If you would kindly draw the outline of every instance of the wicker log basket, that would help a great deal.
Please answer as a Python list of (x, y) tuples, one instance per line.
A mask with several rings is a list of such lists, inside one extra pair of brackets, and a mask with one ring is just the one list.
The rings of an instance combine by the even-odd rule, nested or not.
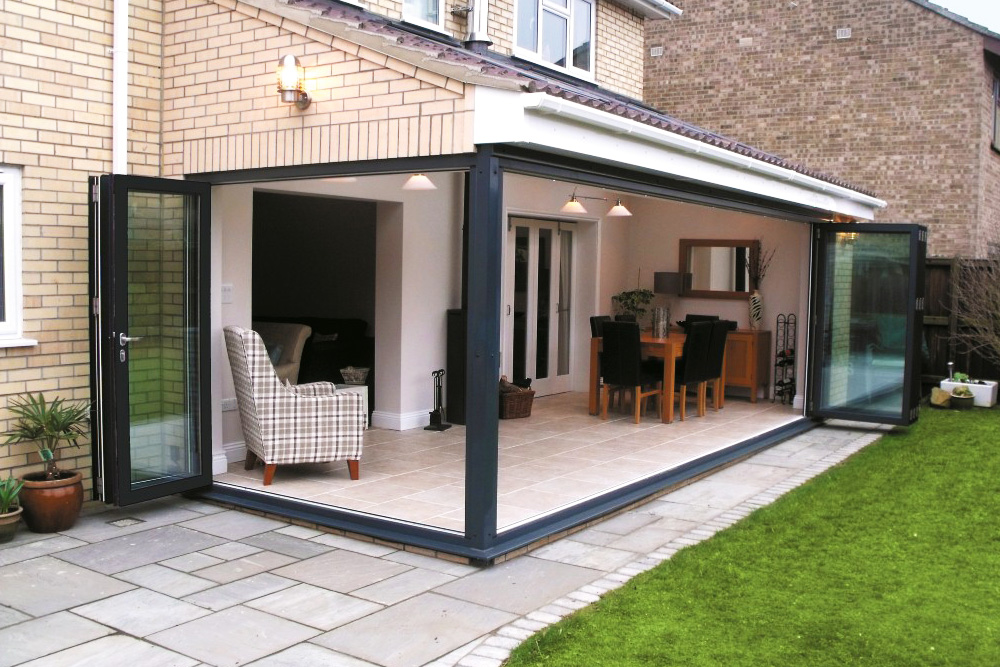
[(499, 405), (499, 419), (509, 419), (529, 417), (531, 413), (533, 398), (535, 394), (534, 390), (523, 388), (509, 382), (506, 376), (500, 378)]

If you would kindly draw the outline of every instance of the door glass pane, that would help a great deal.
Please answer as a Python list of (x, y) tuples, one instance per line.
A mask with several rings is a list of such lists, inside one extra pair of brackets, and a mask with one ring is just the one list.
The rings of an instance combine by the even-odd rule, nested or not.
[(197, 376), (200, 367), (199, 330), (199, 265), (197, 197), (193, 195), (130, 191), (128, 197), (128, 243), (127, 266), (128, 299), (127, 336), (133, 339), (123, 349), (128, 361), (129, 434), (132, 488), (137, 488), (154, 482), (200, 474), (197, 418), (201, 384), (209, 379)]
[(572, 248), (573, 232), (563, 230), (560, 237), (558, 325), (557, 375), (567, 375), (570, 371), (570, 334), (572, 291)]
[(543, 11), (542, 57), (546, 61), (561, 67), (566, 67), (567, 31), (567, 19), (548, 11)]
[(573, 15), (573, 34), (572, 55), (573, 67), (589, 71), (591, 60), (591, 41), (592, 33), (591, 10), (591, 3), (585, 0), (574, 0)]
[(537, 53), (538, 23), (538, 0), (518, 0), (517, 5), (517, 46)]
[(526, 378), (527, 322), (528, 283), (529, 255), (529, 230), (525, 227), (516, 227), (515, 232), (514, 267), (513, 333), (512, 375), (514, 380), (520, 380)]
[(549, 346), (551, 322), (551, 314), (552, 258), (552, 229), (539, 229), (537, 264), (538, 262), (537, 296), (536, 341), (535, 377), (540, 379), (549, 377)]
[(872, 416), (898, 417), (903, 410), (905, 361), (910, 270), (910, 238), (908, 234), (867, 232), (860, 234), (838, 233), (836, 242), (827, 244), (824, 281), (828, 287), (823, 316), (823, 362), (820, 369), (819, 410), (850, 409)]

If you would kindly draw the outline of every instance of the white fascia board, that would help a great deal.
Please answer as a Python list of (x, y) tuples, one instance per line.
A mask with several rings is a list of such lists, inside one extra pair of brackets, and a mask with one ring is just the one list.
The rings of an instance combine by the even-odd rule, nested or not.
[(631, 9), (644, 18), (657, 19), (667, 19), (674, 18), (682, 14), (682, 10), (666, 0), (610, 0), (616, 4)]
[(867, 220), (872, 219), (876, 210), (887, 205), (883, 200), (794, 171), (674, 133), (583, 105), (540, 93), (522, 93), (477, 86), (473, 138), (475, 144), (517, 144), (603, 162), (619, 164), (658, 174), (692, 180)]

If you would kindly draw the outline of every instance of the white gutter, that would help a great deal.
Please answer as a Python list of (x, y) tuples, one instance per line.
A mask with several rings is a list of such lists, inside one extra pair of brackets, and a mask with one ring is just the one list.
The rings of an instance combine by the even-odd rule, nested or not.
[(804, 188), (825, 193), (862, 204), (869, 207), (885, 208), (888, 203), (883, 200), (831, 183), (694, 139), (590, 107), (541, 93), (524, 93), (522, 97), (524, 111), (557, 116), (616, 134), (632, 136), (653, 144), (700, 156), (750, 172), (789, 182)]
[(666, 0), (610, 0), (614, 3), (631, 9), (635, 11), (644, 18), (661, 19), (667, 19), (676, 17), (682, 15), (682, 10)]
[(112, 174), (126, 174), (128, 165), (128, 56), (129, 52), (128, 35), (128, 0), (114, 0), (113, 7), (112, 86)]

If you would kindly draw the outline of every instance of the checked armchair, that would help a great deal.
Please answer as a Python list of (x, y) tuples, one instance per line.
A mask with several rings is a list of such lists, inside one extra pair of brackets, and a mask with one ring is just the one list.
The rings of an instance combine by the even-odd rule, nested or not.
[(264, 464), (264, 486), (271, 485), (277, 464), (312, 463), (347, 460), (351, 480), (359, 480), (359, 466), (367, 417), (361, 398), (357, 393), (337, 393), (334, 384), (325, 381), (299, 385), (283, 384), (277, 377), (260, 336), (254, 331), (235, 326), (229, 326), (224, 329), (225, 338), (235, 386), (242, 428), (247, 448), (246, 469), (251, 470), (259, 458)]

